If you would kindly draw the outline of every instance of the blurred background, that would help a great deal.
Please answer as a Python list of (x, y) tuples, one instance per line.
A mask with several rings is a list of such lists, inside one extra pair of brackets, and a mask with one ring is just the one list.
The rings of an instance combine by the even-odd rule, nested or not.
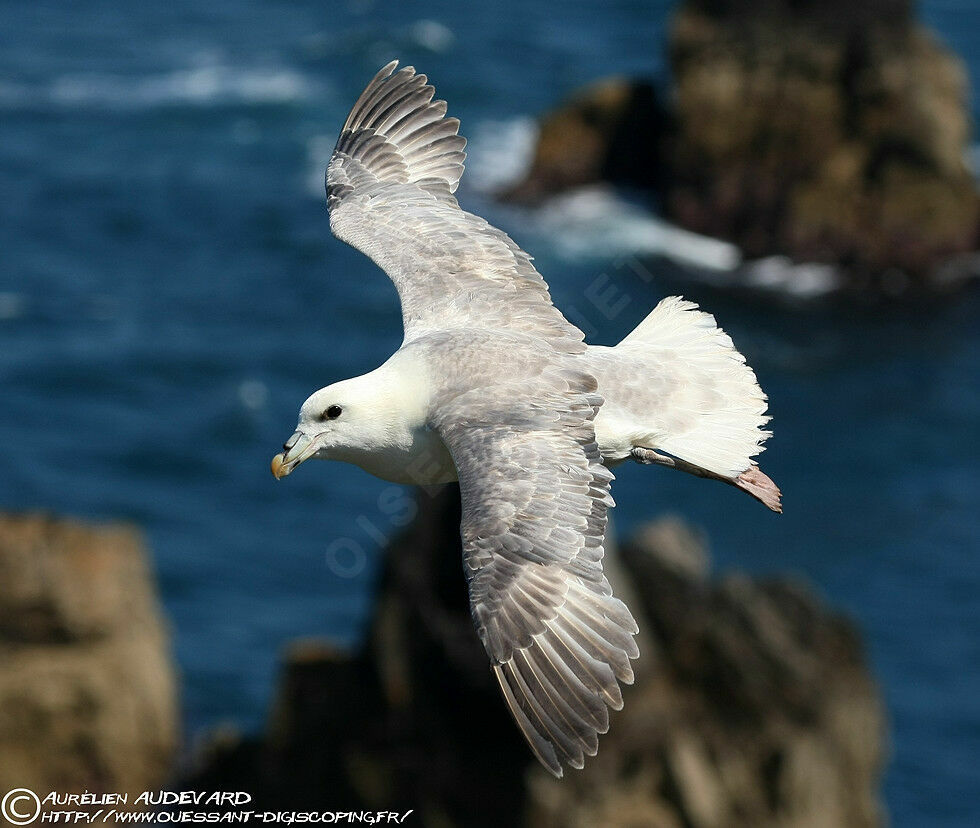
[[(882, 799), (895, 826), (974, 825), (980, 821), (980, 440), (980, 295), (976, 288), (975, 182), (960, 180), (980, 156), (968, 132), (980, 99), (980, 6), (968, 0), (869, 3), (824, 17), (804, 3), (656, 2), (472, 4), (226, 0), (155, 3), (3, 3), (0, 12), (0, 507), (11, 513), (43, 511), (91, 522), (125, 520), (144, 531), (178, 666), (183, 754), (208, 730), (229, 722), (247, 733), (264, 727), (285, 642), (312, 635), (355, 648), (367, 633), (383, 548), (405, 523), (383, 505), (391, 487), (350, 466), (317, 464), (277, 484), (267, 471), (271, 456), (292, 432), (300, 402), (316, 387), (375, 368), (401, 343), (400, 313), (394, 289), (371, 262), (329, 235), (322, 185), (325, 164), (350, 105), (380, 66), (394, 57), (428, 74), (470, 143), (460, 202), (504, 229), (534, 255), (559, 307), (597, 343), (615, 344), (666, 294), (681, 292), (713, 312), (755, 369), (770, 398), (774, 434), (761, 465), (785, 492), (783, 517), (714, 484), (653, 469), (623, 468), (616, 484), (616, 532), (625, 537), (661, 513), (679, 513), (709, 539), (716, 570), (797, 575), (855, 623), (888, 712)], [(587, 102), (591, 83), (611, 76), (652, 82), (622, 93), (656, 114), (638, 125), (623, 115), (614, 85), (612, 111), (632, 162), (564, 173), (540, 138), (540, 116), (585, 94), (584, 136), (607, 116)], [(766, 64), (765, 38), (802, 49), (800, 81), (780, 91), (789, 103), (754, 95), (795, 63)], [(845, 87), (881, 59), (883, 87), (859, 90), (841, 105), (822, 96), (820, 66)], [(914, 139), (883, 139), (869, 156), (852, 151), (858, 135), (889, 133), (889, 121), (917, 124)], [(922, 23), (939, 39), (895, 41), (866, 32)], [(777, 139), (746, 138), (742, 149), (724, 142), (751, 126), (782, 124)], [(777, 193), (780, 181), (828, 180), (813, 192)], [(799, 168), (786, 161), (785, 147), (803, 146)], [(781, 224), (791, 212), (809, 217), (805, 228)], [(890, 106), (891, 83), (913, 101)], [(636, 171), (644, 151), (659, 166)], [(860, 103), (879, 107), (867, 126)], [(775, 20), (794, 34), (764, 33)], [(760, 167), (743, 155), (762, 145)], [(597, 286), (617, 301), (596, 304)], [(838, 121), (851, 131), (835, 145)]]

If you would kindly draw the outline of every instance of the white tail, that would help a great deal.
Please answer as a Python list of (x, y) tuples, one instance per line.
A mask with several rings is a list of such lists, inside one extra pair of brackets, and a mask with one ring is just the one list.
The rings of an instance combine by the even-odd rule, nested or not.
[[(732, 483), (754, 466), (753, 457), (764, 450), (762, 443), (772, 433), (761, 429), (768, 422), (766, 396), (760, 388), (754, 373), (734, 346), (730, 337), (718, 327), (712, 315), (699, 310), (696, 304), (676, 296), (662, 300), (639, 326), (615, 348), (626, 357), (667, 379), (668, 394), (645, 408), (649, 410), (648, 446), (638, 440), (637, 444), (652, 449), (659, 449)], [(634, 411), (641, 423), (647, 420), (646, 415)]]

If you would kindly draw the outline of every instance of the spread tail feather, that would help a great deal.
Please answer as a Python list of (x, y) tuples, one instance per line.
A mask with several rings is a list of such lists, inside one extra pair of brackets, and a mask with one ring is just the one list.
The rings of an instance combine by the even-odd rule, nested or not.
[(662, 390), (655, 401), (646, 406), (650, 412), (634, 412), (641, 424), (633, 445), (659, 450), (746, 490), (773, 508), (775, 485), (765, 486), (752, 458), (764, 450), (762, 444), (771, 433), (763, 428), (768, 421), (766, 398), (746, 360), (710, 314), (700, 311), (695, 303), (668, 296), (615, 349), (660, 379)]

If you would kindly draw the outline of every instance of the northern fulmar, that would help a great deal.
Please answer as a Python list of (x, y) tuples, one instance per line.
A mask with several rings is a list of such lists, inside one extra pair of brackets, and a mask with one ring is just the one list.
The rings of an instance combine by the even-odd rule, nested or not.
[(536, 757), (558, 777), (564, 764), (578, 768), (597, 751), (598, 735), (608, 730), (608, 708), (622, 708), (621, 683), (632, 683), (638, 627), (626, 605), (614, 596), (601, 566), (613, 467), (627, 460), (670, 467), (732, 484), (779, 512), (780, 492), (754, 461), (768, 435), (765, 397), (750, 366), (710, 315), (678, 297), (667, 297), (616, 347), (586, 345), (583, 334), (553, 305), (547, 285), (526, 254), (505, 233), (460, 207), (454, 195), (463, 170), (465, 140), (425, 76), (395, 62), (386, 65), (370, 82), (349, 113), (325, 173), (331, 232), (371, 258), (392, 279), (400, 298), (404, 330), (403, 345), (377, 370), (318, 389), (302, 405), (296, 430), (272, 461), (272, 473), (281, 479), (310, 457), (350, 462), (385, 480), (424, 485), (459, 481), (462, 506), (461, 538), (473, 620), (509, 710)]

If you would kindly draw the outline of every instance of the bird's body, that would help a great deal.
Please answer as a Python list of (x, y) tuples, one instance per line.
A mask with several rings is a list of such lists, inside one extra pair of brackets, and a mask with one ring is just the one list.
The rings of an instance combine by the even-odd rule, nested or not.
[[(404, 484), (432, 485), (457, 481), (456, 469), (438, 432), (431, 426), (435, 414), (453, 397), (467, 392), (497, 395), (507, 392), (507, 383), (501, 383), (501, 377), (519, 377), (526, 383), (534, 373), (558, 362), (597, 377), (597, 392), (605, 399), (593, 422), (602, 462), (611, 468), (628, 459), (637, 446), (669, 450), (673, 443), (689, 437), (684, 422), (676, 422), (695, 406), (707, 411), (717, 406), (721, 392), (689, 375), (699, 366), (685, 364), (674, 351), (645, 344), (624, 343), (617, 347), (587, 346), (582, 353), (541, 358), (540, 344), (536, 338), (505, 331), (445, 331), (428, 334), (403, 344), (381, 367), (357, 379), (337, 400), (356, 397), (373, 411), (372, 421), (379, 426), (377, 440), (343, 450), (329, 458), (352, 463), (382, 479)], [(736, 465), (747, 449), (737, 445), (734, 461), (717, 448), (718, 457), (705, 461), (709, 471), (736, 478), (740, 469), (726, 468), (725, 462)], [(692, 321), (717, 332), (712, 318), (706, 314), (692, 314)], [(761, 394), (746, 398), (751, 407), (748, 417), (765, 406)], [(670, 301), (665, 308), (690, 313), (689, 305)], [(754, 381), (747, 367), (742, 378), (748, 384)], [(452, 353), (452, 370), (447, 370), (446, 355)], [(676, 376), (682, 366), (688, 375), (683, 379)]]
[(333, 233), (366, 253), (392, 277), (401, 298), (405, 335), (401, 348), (376, 371), (317, 390), (302, 406), (297, 431), (273, 461), (273, 473), (281, 478), (311, 456), (351, 462), (386, 480), (423, 485), (459, 481), (463, 507), (461, 533), (473, 618), (508, 706), (536, 756), (557, 776), (563, 763), (578, 767), (597, 750), (597, 736), (608, 728), (608, 709), (622, 706), (619, 682), (631, 683), (637, 626), (626, 606), (613, 595), (601, 568), (612, 467), (627, 460), (670, 466), (737, 485), (778, 512), (780, 492), (752, 461), (766, 435), (765, 399), (750, 368), (711, 316), (675, 296), (662, 301), (640, 326), (615, 347), (590, 346), (553, 305), (545, 283), (526, 254), (502, 232), (461, 209), (452, 194), (462, 172), (463, 140), (423, 76), (391, 64), (378, 74), (352, 109), (327, 170), (327, 198)]

